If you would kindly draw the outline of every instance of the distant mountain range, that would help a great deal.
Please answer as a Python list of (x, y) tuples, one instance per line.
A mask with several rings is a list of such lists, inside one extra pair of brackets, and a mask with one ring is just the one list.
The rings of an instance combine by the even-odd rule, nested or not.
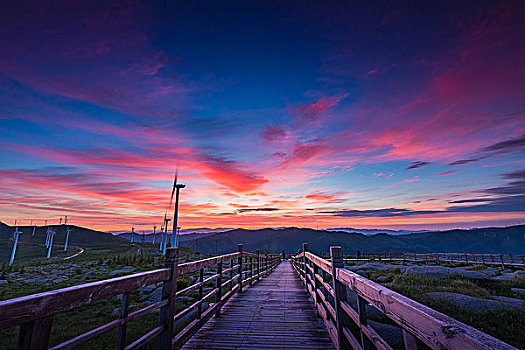
[(400, 230), (378, 229), (366, 229), (346, 228), (331, 228), (325, 230), (328, 231), (335, 232), (339, 232), (360, 233), (366, 235), (372, 235), (380, 233), (385, 233), (391, 235), (403, 235), (415, 233), (432, 232), (436, 232), (438, 231), (426, 230)]
[[(363, 252), (451, 252), (496, 253), (525, 254), (525, 225), (502, 228), (483, 228), (466, 230), (430, 231), (418, 232), (396, 231), (395, 235), (384, 232), (373, 234), (370, 229), (367, 233), (297, 228), (286, 228), (253, 230), (237, 229), (221, 232), (210, 232), (185, 234), (180, 236), (180, 245), (191, 249), (214, 254), (236, 251), (238, 243), (244, 244), (244, 249), (248, 251), (259, 249), (266, 251), (281, 251), (294, 252), (301, 247), (303, 242), (308, 242), (310, 251), (317, 252), (328, 252), (330, 246), (338, 245), (348, 252), (359, 250)], [(144, 235), (144, 242), (152, 242), (153, 234)], [(130, 233), (118, 235), (127, 239), (132, 238)], [(142, 235), (136, 235), (135, 240), (142, 241)], [(157, 233), (156, 242), (161, 237)]]
[[(434, 231), (409, 233), (397, 231), (397, 234), (389, 234), (384, 232), (373, 234), (369, 231), (365, 234), (358, 232), (349, 232), (300, 228), (286, 228), (253, 230), (237, 229), (215, 232), (216, 229), (184, 234), (180, 238), (180, 245), (195, 250), (212, 254), (219, 254), (236, 251), (239, 243), (243, 243), (245, 251), (252, 251), (259, 249), (266, 251), (279, 252), (283, 249), (287, 252), (295, 252), (301, 248), (303, 242), (308, 243), (310, 251), (317, 253), (329, 251), (329, 247), (337, 245), (342, 247), (345, 252), (354, 252), (358, 249), (362, 252), (452, 252), (525, 254), (525, 225), (519, 225), (502, 228), (484, 228), (465, 230)], [(131, 233), (124, 233), (117, 236), (76, 226), (70, 226), (72, 230), (72, 243), (79, 245), (91, 245), (99, 243), (114, 243), (119, 245), (131, 239)], [(0, 223), (0, 237), (5, 239), (12, 236), (13, 227)], [(135, 234), (135, 241), (152, 243), (153, 234)], [(65, 233), (65, 225), (57, 225), (57, 242), (63, 242)], [(37, 227), (35, 238), (44, 241), (46, 227)], [(30, 239), (32, 227), (20, 227), (24, 233), (20, 240)], [(156, 244), (160, 238), (160, 234), (156, 234)]]

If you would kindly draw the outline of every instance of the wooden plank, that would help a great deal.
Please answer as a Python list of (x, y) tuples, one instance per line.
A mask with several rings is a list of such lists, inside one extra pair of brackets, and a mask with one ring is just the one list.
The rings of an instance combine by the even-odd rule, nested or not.
[(148, 332), (135, 341), (129, 345), (125, 347), (125, 350), (130, 350), (137, 349), (141, 347), (151, 340), (156, 336), (162, 332), (163, 328), (162, 326), (157, 326), (157, 327)]
[(319, 267), (326, 272), (330, 273), (331, 271), (331, 263), (327, 260), (321, 258), (309, 252), (306, 252), (307, 258), (312, 261)]
[(373, 305), (405, 329), (416, 336), (432, 349), (440, 349), (444, 347), (451, 349), (516, 349), (511, 346), (478, 330), (464, 324), (452, 318), (438, 312), (352, 272), (344, 269), (337, 269), (337, 279), (344, 283), (365, 300)]
[(32, 350), (40, 350), (47, 349), (48, 347), (51, 331), (53, 319), (53, 315), (49, 315), (39, 319), (32, 320), (21, 325), (17, 344), (16, 349), (19, 350), (31, 349)]
[(121, 319), (117, 319), (108, 323), (96, 328), (82, 334), (69, 340), (55, 346), (48, 350), (68, 350), (73, 349), (109, 331), (118, 327), (121, 323)]
[[(125, 348), (125, 341), (127, 329), (127, 323), (121, 323), (118, 331), (117, 340), (117, 344), (116, 346), (117, 350), (121, 350)], [(129, 292), (122, 295), (121, 305), (120, 312), (119, 316), (120, 320), (127, 318), (129, 312), (130, 292)]]
[(197, 271), (201, 269), (215, 265), (222, 262), (225, 262), (231, 259), (235, 258), (239, 256), (238, 252), (232, 253), (214, 257), (209, 258), (201, 260), (189, 262), (178, 265), (178, 271), (179, 275), (181, 275)]
[(161, 307), (159, 314), (159, 326), (162, 326), (162, 330), (157, 339), (157, 350), (167, 350), (171, 348), (171, 339), (173, 335), (173, 318), (175, 310), (175, 297), (177, 289), (178, 269), (178, 256), (179, 252), (177, 247), (172, 248), (168, 248), (166, 252), (166, 257), (165, 266), (170, 269), (170, 275), (168, 280), (163, 283), (161, 300), (167, 300), (166, 306)]
[(336, 316), (335, 321), (338, 339), (338, 349), (350, 349), (351, 345), (344, 335), (343, 329), (349, 324), (349, 316), (345, 314), (344, 310), (341, 307), (341, 302), (347, 302), (347, 295), (345, 285), (339, 281), (335, 277), (337, 273), (337, 269), (344, 267), (342, 252), (341, 247), (330, 247), (331, 264), (332, 270), (331, 271), (334, 295), (334, 307)]
[(223, 305), (220, 319), (214, 318), (207, 322), (182, 348), (187, 349), (292, 349), (334, 349), (333, 345), (324, 325), (317, 316), (313, 308), (314, 304), (309, 300), (308, 296), (297, 275), (289, 262), (282, 262), (274, 271), (240, 294), (235, 294), (228, 303)]
[(89, 283), (21, 297), (7, 300), (0, 302), (0, 329), (3, 329), (56, 313), (65, 311), (97, 301), (138, 289), (138, 288), (163, 281), (169, 278), (171, 270), (164, 268), (106, 280)]

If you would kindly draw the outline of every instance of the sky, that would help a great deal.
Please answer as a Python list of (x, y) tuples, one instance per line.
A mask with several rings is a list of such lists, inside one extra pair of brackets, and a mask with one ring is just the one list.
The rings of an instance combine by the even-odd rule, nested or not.
[(0, 10), (0, 220), (8, 224), (56, 223), (67, 214), (70, 223), (102, 230), (149, 230), (161, 224), (168, 207), (174, 172), (182, 183), (179, 224), (183, 229), (201, 227), (268, 227), (440, 229), (514, 225), (525, 222), (525, 3), (521, 1), (343, 1), (1, 1)]

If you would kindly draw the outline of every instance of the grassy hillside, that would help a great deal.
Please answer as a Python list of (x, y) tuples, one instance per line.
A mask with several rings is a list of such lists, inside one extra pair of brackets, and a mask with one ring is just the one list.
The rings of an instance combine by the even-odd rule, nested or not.
[[(72, 225), (57, 225), (52, 227), (56, 233), (53, 242), (52, 257), (61, 258), (72, 255), (83, 249), (82, 258), (89, 258), (111, 254), (124, 253), (134, 249), (127, 240), (110, 234)], [(34, 237), (32, 234), (33, 230), (33, 226), (19, 226), (19, 230), (23, 232), (20, 237), (15, 260), (18, 263), (37, 260), (45, 260), (47, 253), (45, 242), (47, 234), (47, 226), (36, 227)], [(8, 262), (13, 246), (13, 236), (14, 228), (10, 226), (0, 223), (0, 262)], [(69, 226), (70, 230), (68, 249), (67, 253), (63, 250), (66, 237), (66, 231)]]
[(525, 254), (525, 225), (502, 228), (488, 228), (469, 230), (455, 230), (436, 232), (420, 233), (398, 236), (379, 234), (368, 236), (358, 233), (332, 232), (319, 230), (294, 228), (250, 230), (238, 229), (220, 233), (202, 235), (198, 234), (182, 235), (180, 245), (207, 253), (223, 253), (235, 251), (238, 243), (244, 244), (244, 249), (250, 251), (257, 249), (278, 252), (284, 249), (288, 252), (294, 252), (301, 248), (303, 242), (308, 242), (310, 250), (317, 253), (322, 252), (328, 252), (330, 246), (339, 245), (347, 252), (354, 252), (358, 250), (365, 252), (448, 252), (498, 253)]

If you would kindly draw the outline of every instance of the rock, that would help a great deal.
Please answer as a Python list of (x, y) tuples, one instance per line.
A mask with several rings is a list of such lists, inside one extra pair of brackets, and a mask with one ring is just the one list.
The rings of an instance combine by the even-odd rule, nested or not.
[[(512, 291), (516, 293), (521, 295), (525, 295), (525, 289), (519, 288), (511, 288), (511, 292)], [(0, 283), (1, 285), (1, 280)]]
[(394, 349), (399, 348), (403, 348), (403, 333), (402, 329), (393, 325), (382, 323), (370, 320), (368, 322), (377, 333)]
[(148, 294), (152, 292), (152, 291), (156, 289), (156, 285), (154, 284), (152, 285), (151, 285), (143, 287), (140, 288), (139, 291), (140, 294)]
[(401, 265), (396, 265), (380, 263), (359, 263), (354, 266), (347, 267), (347, 270), (348, 269), (355, 272), (359, 270), (370, 271), (388, 271), (393, 270), (397, 268), (401, 270), (401, 271), (405, 271), (408, 267)]
[(493, 298), (499, 301), (506, 302), (514, 305), (525, 309), (525, 301), (520, 299), (513, 298), (502, 296), (494, 296)]
[(481, 271), (481, 272), (489, 276), (489, 277), (493, 277), (497, 275), (497, 269), (493, 267), (488, 267)]
[(88, 271), (90, 272), (86, 272), (82, 277), (83, 279), (87, 279), (93, 277), (99, 273), (95, 271)]
[(520, 310), (524, 308), (510, 303), (497, 300), (485, 299), (465, 295), (457, 293), (444, 292), (432, 292), (424, 294), (429, 298), (440, 302), (451, 303), (465, 310), (472, 311), (485, 312), (494, 311), (500, 309), (516, 309)]
[(406, 269), (405, 274), (411, 274), (428, 277), (438, 278), (440, 279), (449, 277), (454, 273), (454, 269), (446, 267), (440, 266), (411, 266)]
[(525, 271), (523, 270), (519, 270), (515, 272), (516, 277), (519, 278), (525, 278)]
[(111, 314), (111, 316), (119, 316), (120, 314), (120, 308), (117, 308), (113, 310)]
[(500, 275), (492, 278), (495, 280), (499, 280), (501, 281), (508, 280), (512, 280), (516, 278), (516, 275), (513, 273), (503, 273)]
[(8, 283), (8, 281), (6, 280), (0, 280), (0, 285), (4, 285)]
[(148, 300), (148, 301), (152, 303), (155, 302), (160, 301), (162, 296), (162, 287), (158, 287), (149, 295)]
[(368, 278), (368, 274), (367, 271), (363, 270), (359, 270), (355, 271), (355, 273), (367, 278)]
[(377, 265), (379, 264), (372, 263), (368, 263), (366, 264), (362, 264), (347, 268), (350, 270), (355, 272), (359, 270), (362, 271), (379, 271), (379, 267)]
[(187, 302), (191, 302), (195, 300), (193, 297), (185, 296), (181, 296), (177, 297), (175, 301), (178, 302), (184, 303)]
[(380, 276), (376, 279), (380, 282), (386, 282), (390, 279), (389, 276), (386, 276), (382, 275), (384, 276)]
[(481, 279), (488, 279), (489, 277), (488, 275), (478, 271), (472, 270), (468, 270), (460, 268), (455, 268), (453, 274), (464, 278), (480, 280)]
[(134, 272), (132, 271), (136, 270), (133, 268), (122, 268), (124, 269), (120, 269), (112, 271), (109, 274), (109, 276), (114, 276), (118, 274)]

